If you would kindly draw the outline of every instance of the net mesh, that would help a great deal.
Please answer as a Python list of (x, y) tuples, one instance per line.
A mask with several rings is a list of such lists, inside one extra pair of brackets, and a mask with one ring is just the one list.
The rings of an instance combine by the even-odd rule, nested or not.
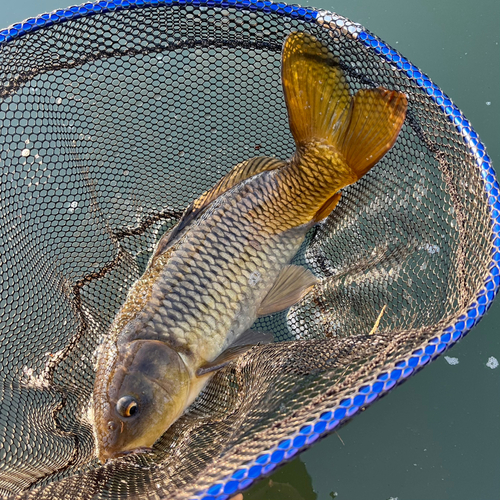
[[(160, 5), (98, 14), (67, 21), (28, 34), (1, 46), (0, 118), (2, 122), (1, 179), (0, 187), (2, 279), (0, 293), (0, 493), (25, 498), (118, 498), (123, 496), (185, 498), (205, 489), (353, 393), (377, 373), (405, 357), (463, 313), (483, 285), (489, 269), (492, 241), (487, 199), (476, 161), (452, 123), (419, 85), (369, 50), (345, 29), (257, 10), (187, 5)], [(293, 262), (309, 266), (322, 281), (292, 310), (259, 319), (255, 328), (275, 333), (275, 344), (256, 347), (215, 375), (205, 391), (156, 444), (151, 454), (133, 455), (102, 465), (96, 460), (91, 407), (96, 350), (133, 282), (142, 274), (157, 241), (178, 220), (186, 206), (240, 161), (260, 154), (286, 159), (294, 152), (280, 81), (281, 47), (290, 30), (306, 30), (328, 45), (338, 58), (353, 91), (376, 85), (405, 92), (410, 99), (406, 122), (394, 147), (361, 181), (345, 189), (339, 205), (325, 223), (313, 229)], [(383, 306), (387, 306), (376, 334), (368, 335)]]

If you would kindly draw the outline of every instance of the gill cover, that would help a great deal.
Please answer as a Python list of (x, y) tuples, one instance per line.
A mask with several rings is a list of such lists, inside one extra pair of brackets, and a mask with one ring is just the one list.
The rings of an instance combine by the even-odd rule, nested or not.
[(114, 458), (132, 451), (151, 447), (157, 439), (182, 413), (187, 401), (190, 387), (190, 376), (185, 364), (176, 351), (162, 342), (151, 340), (137, 340), (119, 346), (119, 352), (111, 370), (107, 383), (103, 386), (105, 394), (96, 395), (99, 398), (104, 397), (108, 404), (103, 405), (95, 404), (96, 411), (100, 409), (96, 416), (97, 424), (96, 428), (99, 458), (103, 462), (109, 458)]

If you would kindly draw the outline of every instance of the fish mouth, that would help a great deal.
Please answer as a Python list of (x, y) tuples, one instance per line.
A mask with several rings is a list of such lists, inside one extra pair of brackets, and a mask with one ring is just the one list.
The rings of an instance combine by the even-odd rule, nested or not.
[(132, 454), (143, 454), (148, 453), (152, 451), (152, 447), (140, 447), (135, 449), (116, 452), (107, 452), (100, 453), (98, 458), (102, 465), (110, 461), (116, 460)]

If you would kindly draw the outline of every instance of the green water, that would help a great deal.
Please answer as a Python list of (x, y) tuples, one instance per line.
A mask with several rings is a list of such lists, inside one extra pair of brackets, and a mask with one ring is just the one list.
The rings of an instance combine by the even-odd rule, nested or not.
[[(245, 500), (339, 499), (344, 500), (494, 500), (500, 499), (500, 367), (493, 369), (486, 365), (490, 356), (500, 360), (500, 299), (476, 329), (445, 355), (459, 360), (453, 366), (442, 357), (356, 418), (336, 434), (331, 435), (243, 495)], [(312, 0), (308, 5), (334, 11), (363, 25), (399, 51), (422, 70), (448, 94), (469, 119), (485, 144), (495, 166), (500, 165), (500, 46), (500, 2), (496, 0), (388, 0), (377, 2), (370, 0)], [(67, 6), (69, 0), (0, 0), (0, 27), (46, 11)]]

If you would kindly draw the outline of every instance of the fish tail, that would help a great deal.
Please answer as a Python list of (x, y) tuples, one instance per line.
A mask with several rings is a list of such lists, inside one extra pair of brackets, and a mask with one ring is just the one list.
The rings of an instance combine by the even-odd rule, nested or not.
[[(338, 185), (332, 185), (334, 192), (356, 181), (368, 172), (394, 144), (404, 121), (407, 107), (407, 100), (404, 94), (380, 88), (360, 90), (351, 98), (348, 82), (337, 59), (327, 47), (310, 34), (303, 32), (295, 32), (289, 35), (284, 45), (282, 59), (282, 79), (290, 126), (297, 147), (298, 165), (311, 149), (320, 147), (322, 155), (340, 156), (349, 166), (342, 178), (337, 180)], [(328, 168), (328, 162), (323, 162), (324, 168)], [(335, 160), (333, 166), (339, 163)]]
[(348, 164), (356, 173), (359, 179), (369, 171), (393, 146), (397, 138), (406, 116), (407, 104), (407, 99), (405, 95), (397, 91), (391, 91), (381, 88), (359, 90), (354, 96), (350, 122), (341, 145), (341, 150)]

